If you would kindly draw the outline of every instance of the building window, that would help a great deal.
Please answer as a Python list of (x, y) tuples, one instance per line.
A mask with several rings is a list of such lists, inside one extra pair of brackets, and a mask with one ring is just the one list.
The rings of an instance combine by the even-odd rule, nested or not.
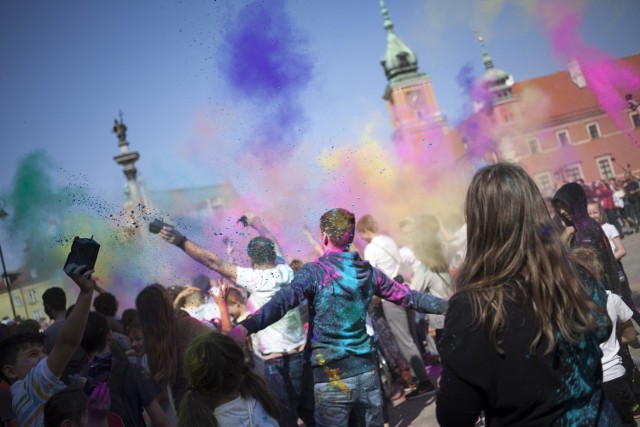
[(13, 297), (15, 305), (20, 307), (23, 306), (23, 301), (21, 297), (19, 296), (15, 296)]
[(594, 123), (587, 124), (587, 128), (589, 135), (592, 140), (595, 139), (600, 138), (601, 135), (599, 129), (598, 124), (594, 122)]
[(565, 178), (570, 182), (575, 182), (583, 178), (580, 166), (578, 165), (573, 165), (565, 167), (565, 170), (564, 175), (565, 173)]
[(552, 181), (549, 172), (542, 172), (544, 173), (539, 173), (535, 175), (535, 180), (542, 195), (551, 195), (553, 188)]
[(596, 160), (600, 174), (602, 179), (607, 179), (615, 177), (613, 170), (611, 159), (608, 155), (607, 157), (599, 158)]
[(541, 152), (541, 148), (538, 140), (537, 139), (533, 139), (528, 141), (529, 149), (531, 154), (536, 154)]
[(28, 292), (29, 300), (30, 304), (34, 304), (38, 302), (37, 297), (36, 291), (32, 289)]
[(41, 321), (45, 320), (40, 310), (38, 309), (37, 309), (33, 311), (33, 316), (34, 316), (36, 320)]
[(640, 115), (638, 112), (634, 112), (630, 114), (631, 119), (633, 128), (640, 128)]
[(557, 140), (560, 145), (562, 146), (569, 145), (570, 143), (569, 132), (566, 130), (561, 130), (556, 133)]

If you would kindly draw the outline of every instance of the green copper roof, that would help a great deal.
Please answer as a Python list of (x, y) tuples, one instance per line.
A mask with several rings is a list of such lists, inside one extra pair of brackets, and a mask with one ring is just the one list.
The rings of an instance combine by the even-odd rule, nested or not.
[(415, 53), (399, 38), (395, 34), (393, 30), (393, 23), (390, 18), (383, 0), (379, 0), (382, 14), (384, 21), (384, 27), (387, 32), (387, 49), (381, 63), (384, 69), (386, 77), (390, 81), (395, 77), (401, 74), (417, 71), (418, 63)]
[(510, 97), (512, 94), (509, 74), (502, 70), (494, 67), (492, 59), (488, 53), (485, 46), (483, 37), (476, 32), (478, 40), (482, 47), (483, 55), (483, 60), (486, 70), (481, 80), (483, 85), (487, 86), (491, 93), (493, 93), (496, 98), (501, 98)]

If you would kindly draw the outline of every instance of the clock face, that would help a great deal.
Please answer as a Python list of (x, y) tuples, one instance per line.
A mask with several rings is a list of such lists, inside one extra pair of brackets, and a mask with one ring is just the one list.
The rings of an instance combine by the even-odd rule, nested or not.
[(422, 92), (418, 90), (413, 90), (415, 91), (410, 91), (407, 95), (407, 100), (410, 105), (415, 107), (419, 106), (423, 103), (423, 99)]

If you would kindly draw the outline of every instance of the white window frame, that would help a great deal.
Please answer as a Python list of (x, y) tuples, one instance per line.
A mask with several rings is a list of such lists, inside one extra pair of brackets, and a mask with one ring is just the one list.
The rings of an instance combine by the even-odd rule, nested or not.
[[(583, 179), (584, 181), (584, 176), (580, 163), (576, 163), (564, 166), (563, 171), (565, 179), (566, 179), (571, 182), (575, 182), (579, 179)], [(568, 172), (569, 169), (574, 169), (574, 168), (578, 170), (579, 174), (579, 178), (573, 179)]]
[[(553, 191), (553, 180), (550, 172), (546, 171), (542, 172), (534, 174), (534, 180), (540, 191), (543, 196), (551, 195)], [(548, 184), (548, 188), (544, 188), (541, 184), (541, 178), (545, 177)]]
[[(598, 139), (602, 137), (602, 134), (600, 130), (599, 125), (597, 121), (593, 122), (590, 122), (586, 124), (587, 132), (588, 135), (590, 140)], [(592, 136), (589, 128), (592, 126), (596, 126), (597, 136), (595, 137)]]
[[(556, 132), (556, 139), (559, 145), (562, 146), (566, 146), (571, 145), (571, 138), (568, 129), (563, 129)], [(561, 141), (560, 135), (562, 134), (566, 134), (567, 138), (567, 143), (565, 144), (564, 145)]]
[(629, 113), (629, 117), (631, 122), (631, 128), (634, 129), (640, 129), (640, 125), (636, 127), (634, 121), (634, 117), (638, 117), (639, 125), (640, 123), (640, 113), (636, 111)]
[[(596, 165), (598, 169), (601, 179), (607, 179), (612, 178), (616, 176), (615, 174), (614, 165), (613, 163), (610, 155), (605, 155), (607, 156), (601, 156), (596, 158)], [(604, 176), (602, 170), (600, 166), (600, 161), (602, 161), (603, 160), (607, 160), (610, 167), (611, 172), (611, 176)]]
[[(538, 138), (532, 138), (528, 140), (528, 148), (531, 155), (539, 154), (542, 151), (540, 143)], [(532, 150), (532, 143), (535, 143), (535, 145), (537, 148), (536, 150)]]

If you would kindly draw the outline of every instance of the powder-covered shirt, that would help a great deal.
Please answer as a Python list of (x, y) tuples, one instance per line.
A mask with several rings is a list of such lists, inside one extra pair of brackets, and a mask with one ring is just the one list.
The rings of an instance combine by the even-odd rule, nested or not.
[(220, 427), (278, 427), (278, 422), (268, 414), (259, 402), (252, 397), (243, 398), (239, 395), (236, 399), (218, 406), (214, 409), (214, 415)]
[[(284, 286), (290, 283), (294, 276), (293, 270), (286, 265), (277, 265), (273, 268), (264, 270), (238, 267), (236, 272), (237, 276), (236, 283), (247, 290), (251, 294), (246, 304), (250, 312), (255, 312), (272, 298), (274, 294)], [(285, 353), (302, 346), (306, 341), (305, 333), (299, 310), (295, 309), (288, 313), (280, 320), (252, 337), (253, 350), (259, 356), (274, 353)]]
[(43, 358), (36, 366), (29, 371), (23, 380), (18, 380), (11, 385), (12, 407), (18, 418), (18, 424), (22, 427), (41, 427), (44, 420), (44, 405), (54, 394), (66, 388), (65, 384), (51, 372), (47, 364), (47, 358)]
[(266, 305), (240, 323), (251, 334), (265, 328), (282, 318), (289, 310), (296, 307), (306, 298), (309, 305), (309, 326), (307, 347), (316, 383), (352, 377), (376, 368), (377, 359), (372, 341), (366, 330), (366, 315), (371, 298), (375, 295), (406, 308), (412, 308), (418, 311), (442, 314), (446, 311), (447, 302), (433, 296), (410, 290), (408, 286), (393, 281), (368, 262), (361, 260), (357, 252), (327, 252), (315, 262), (305, 264), (290, 284), (278, 291)]
[(626, 371), (622, 364), (622, 360), (618, 353), (620, 349), (620, 344), (617, 337), (616, 330), (616, 324), (628, 321), (632, 316), (633, 312), (623, 301), (619, 296), (607, 291), (608, 296), (607, 301), (607, 312), (612, 322), (612, 331), (607, 341), (600, 344), (603, 354), (602, 358), (603, 382), (611, 381), (624, 375)]

